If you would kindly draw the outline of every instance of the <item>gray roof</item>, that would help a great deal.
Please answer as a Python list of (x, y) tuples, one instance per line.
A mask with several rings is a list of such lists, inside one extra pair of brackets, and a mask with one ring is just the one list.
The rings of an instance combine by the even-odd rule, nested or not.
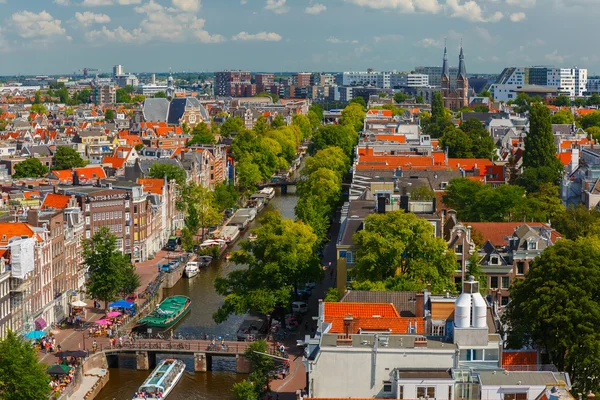
[(352, 290), (347, 292), (345, 296), (341, 300), (341, 302), (352, 303), (380, 303), (393, 304), (399, 314), (403, 317), (414, 317), (416, 309), (416, 296), (417, 292), (405, 291), (391, 291), (387, 292), (379, 291), (354, 291)]
[(482, 370), (477, 372), (479, 372), (482, 385), (505, 386), (503, 385), (542, 386), (548, 386), (562, 383), (567, 384), (569, 380), (565, 373), (559, 373), (539, 371), (531, 372), (513, 372), (505, 373), (502, 371), (488, 371)]
[(158, 164), (168, 164), (177, 166), (183, 168), (181, 164), (178, 160), (169, 158), (162, 158), (158, 159), (152, 159), (148, 160), (144, 159), (139, 159), (139, 166), (144, 175), (148, 174), (149, 171), (153, 164), (157, 163)]
[(169, 101), (164, 98), (149, 98), (144, 101), (143, 108), (143, 114), (146, 121), (166, 121), (169, 110)]

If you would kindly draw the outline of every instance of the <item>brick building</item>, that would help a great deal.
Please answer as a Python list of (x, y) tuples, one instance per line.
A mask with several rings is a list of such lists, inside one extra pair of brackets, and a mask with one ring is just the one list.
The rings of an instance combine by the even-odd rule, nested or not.
[(215, 95), (218, 96), (245, 97), (249, 97), (253, 96), (252, 91), (256, 94), (256, 85), (252, 85), (251, 80), (251, 73), (247, 71), (224, 71), (216, 73), (215, 82)]
[(255, 74), (255, 78), (256, 88), (257, 93), (268, 92), (270, 93), (272, 88), (275, 84), (274, 79), (274, 74), (262, 73), (260, 74)]

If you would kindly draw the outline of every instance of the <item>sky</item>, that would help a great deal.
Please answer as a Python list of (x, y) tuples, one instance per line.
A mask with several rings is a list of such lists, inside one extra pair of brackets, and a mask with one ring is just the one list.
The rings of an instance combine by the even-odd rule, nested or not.
[(0, 0), (0, 75), (25, 74), (70, 74), (85, 67), (110, 72), (115, 64), (123, 64), (125, 72), (210, 71), (229, 69), (278, 72), (289, 71), (355, 71), (367, 69), (409, 71), (419, 65), (440, 65), (444, 46), (447, 41), (450, 65), (458, 65), (458, 47), (463, 43), (468, 73), (500, 73), (504, 67), (539, 65), (588, 68), (590, 75), (600, 73), (600, 61), (595, 28), (600, 12), (600, 0)]

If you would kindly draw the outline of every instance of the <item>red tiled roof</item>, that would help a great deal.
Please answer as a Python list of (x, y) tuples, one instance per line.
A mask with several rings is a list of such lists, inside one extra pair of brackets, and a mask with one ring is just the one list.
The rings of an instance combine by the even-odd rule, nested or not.
[(23, 192), (25, 198), (28, 199), (39, 199), (40, 197), (40, 192), (38, 191), (27, 191)]
[(538, 365), (537, 351), (512, 351), (508, 352), (503, 350), (502, 357), (502, 366), (525, 365)]
[(124, 165), (126, 160), (125, 158), (113, 157), (105, 156), (102, 160), (103, 165), (104, 164), (110, 164), (113, 168), (118, 169), (123, 168)]
[(57, 177), (57, 178), (61, 183), (72, 182), (72, 171), (70, 170), (54, 170), (50, 172)]
[(8, 244), (8, 240), (16, 236), (23, 236), (32, 237), (36, 236), (39, 242), (41, 238), (35, 233), (30, 225), (26, 223), (4, 222), (0, 222), (0, 245), (4, 246)]
[(45, 198), (41, 206), (42, 209), (49, 209), (47, 208), (56, 209), (65, 209), (69, 203), (70, 196), (63, 195), (51, 193), (48, 193)]
[[(504, 237), (512, 236), (515, 230), (525, 223), (521, 222), (462, 222), (466, 226), (470, 226), (475, 230), (479, 231), (483, 236), (484, 241), (490, 241), (495, 246), (502, 246), (508, 244)], [(557, 230), (551, 230), (551, 237), (553, 241), (563, 237)], [(547, 224), (538, 222), (528, 222), (527, 225), (531, 227), (538, 227), (542, 226), (550, 228)]]
[(357, 333), (360, 329), (370, 331), (383, 331), (397, 333), (409, 333), (409, 326), (417, 324), (417, 328), (416, 332), (420, 334), (424, 332), (424, 321), (413, 318), (404, 318), (399, 315), (393, 304), (373, 303), (325, 303), (325, 322), (331, 323), (330, 333), (345, 333), (344, 318), (351, 315), (353, 319), (353, 333)]
[(150, 178), (139, 178), (137, 182), (145, 186), (144, 187), (145, 191), (154, 194), (162, 195), (163, 191), (164, 180), (162, 179)]
[(345, 317), (350, 314), (355, 318), (360, 317), (372, 317), (376, 315), (382, 318), (392, 318), (400, 316), (392, 303), (354, 303), (332, 302), (324, 302), (325, 312), (325, 317)]
[(570, 164), (572, 159), (572, 155), (571, 152), (563, 152), (556, 155), (557, 157), (561, 162), (565, 166)]
[(75, 168), (74, 170), (78, 177), (86, 179), (101, 179), (106, 178), (106, 174), (103, 168), (99, 166), (90, 166), (92, 167)]

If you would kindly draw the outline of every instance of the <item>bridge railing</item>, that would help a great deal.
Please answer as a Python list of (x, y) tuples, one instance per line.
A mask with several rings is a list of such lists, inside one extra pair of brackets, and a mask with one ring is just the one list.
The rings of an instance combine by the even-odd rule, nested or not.
[(182, 341), (178, 340), (168, 341), (151, 341), (141, 340), (134, 343), (125, 343), (122, 345), (113, 346), (107, 343), (98, 343), (96, 351), (104, 352), (118, 352), (131, 350), (136, 351), (166, 351), (189, 352), (201, 352), (231, 354), (240, 354), (245, 352), (248, 346), (248, 342), (226, 342), (223, 346), (220, 342), (213, 345), (210, 341)]

